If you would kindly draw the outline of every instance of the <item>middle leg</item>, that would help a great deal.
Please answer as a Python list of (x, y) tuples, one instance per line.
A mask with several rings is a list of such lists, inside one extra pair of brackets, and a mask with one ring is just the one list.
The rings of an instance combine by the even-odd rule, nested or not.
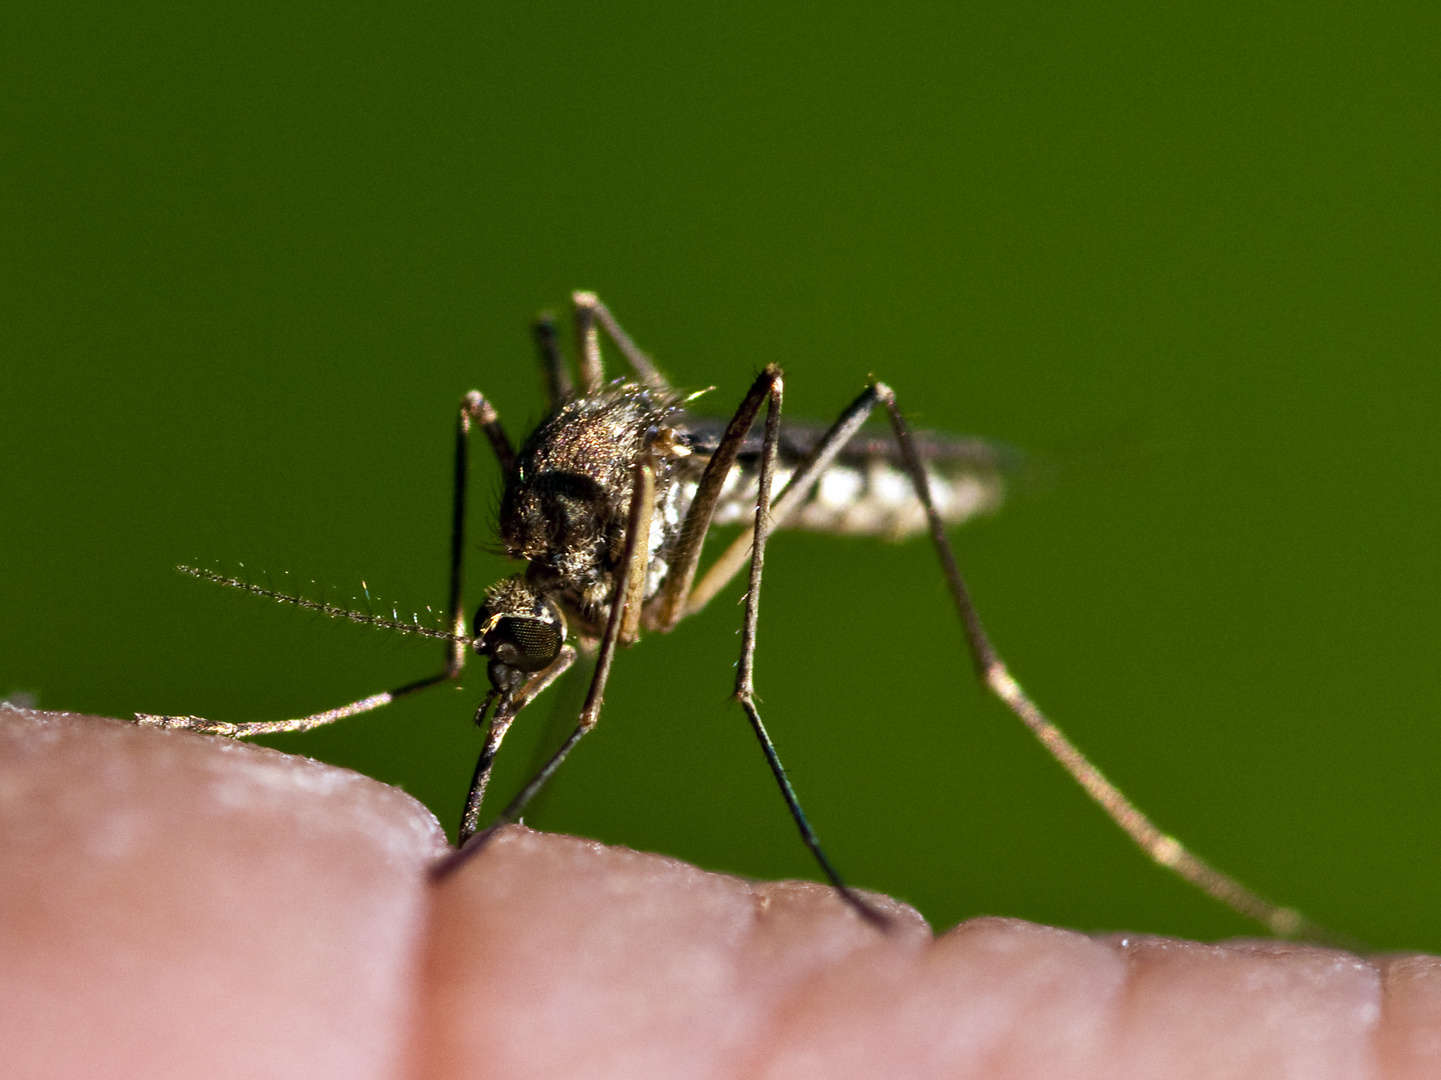
[(883, 931), (889, 927), (889, 919), (868, 904), (846, 884), (825, 853), (801, 806), (798, 798), (756, 707), (753, 677), (759, 602), (765, 547), (772, 527), (770, 490), (777, 457), (783, 384), (779, 372), (775, 370), (767, 396), (767, 418), (763, 445), (748, 587), (745, 600), (741, 655), (738, 665), (734, 696), (745, 712), (802, 839), (837, 892), (863, 918)]

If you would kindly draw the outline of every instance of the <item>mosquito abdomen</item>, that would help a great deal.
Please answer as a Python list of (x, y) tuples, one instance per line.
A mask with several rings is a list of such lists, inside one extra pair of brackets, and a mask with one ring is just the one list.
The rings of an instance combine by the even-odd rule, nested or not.
[[(894, 454), (878, 448), (864, 436), (823, 473), (803, 503), (780, 523), (780, 527), (843, 535), (866, 535), (898, 540), (926, 531), (925, 514), (909, 477)], [(1009, 447), (973, 439), (922, 438), (917, 443), (925, 461), (930, 495), (943, 521), (954, 525), (997, 510), (1005, 500), (1008, 475), (1015, 473), (1021, 456)], [(757, 488), (756, 462), (743, 457), (732, 471), (713, 520), (719, 525), (745, 523), (754, 513)], [(774, 492), (783, 490), (798, 461), (791, 455), (777, 467)]]

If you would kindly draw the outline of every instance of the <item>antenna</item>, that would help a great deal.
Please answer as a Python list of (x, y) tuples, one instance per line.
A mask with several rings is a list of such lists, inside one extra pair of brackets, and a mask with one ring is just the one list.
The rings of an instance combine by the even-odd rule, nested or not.
[(403, 621), (396, 616), (386, 617), (353, 610), (328, 603), (312, 600), (302, 596), (264, 587), (218, 572), (181, 564), (175, 568), (180, 572), (205, 581), (246, 592), (333, 618), (346, 620), (359, 624), (434, 639), (456, 642), (469, 642), (469, 638), (444, 630), (422, 626), (414, 614), (409, 622)]

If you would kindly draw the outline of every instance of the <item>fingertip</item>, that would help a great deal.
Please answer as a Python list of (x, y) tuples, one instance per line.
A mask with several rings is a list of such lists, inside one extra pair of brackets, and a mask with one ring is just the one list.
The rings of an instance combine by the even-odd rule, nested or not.
[(7, 1075), (193, 1077), (284, 1075), (357, 1078), (390, 1076), (399, 1065), (415, 992), (415, 959), (427, 912), (420, 867), (443, 850), (443, 836), (430, 814), (403, 793), (345, 770), (243, 744), (98, 718), (7, 709), (0, 712), (0, 964), (0, 1015)]
[(856, 951), (918, 949), (930, 934), (919, 914), (893, 900), (880, 897), (898, 930), (880, 935), (828, 886), (795, 882), (757, 884), (697, 869), (678, 860), (512, 826), (499, 832), (485, 851), (438, 887), (426, 966), (428, 992), (417, 1040), (420, 1076), (443, 1077), (474, 1075), (482, 1061), (495, 1075), (620, 1077), (733, 1075), (737, 1062), (759, 1059), (782, 1002), (804, 981)]

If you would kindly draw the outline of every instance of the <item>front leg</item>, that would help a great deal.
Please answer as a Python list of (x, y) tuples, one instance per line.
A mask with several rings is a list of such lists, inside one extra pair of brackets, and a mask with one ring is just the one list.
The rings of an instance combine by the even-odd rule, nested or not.
[(453, 469), (453, 489), (447, 631), (441, 632), (282, 593), (206, 571), (187, 571), (197, 576), (332, 617), (445, 640), (447, 649), (444, 665), (437, 674), (324, 711), (286, 720), (239, 723), (212, 720), (191, 715), (171, 716), (137, 713), (134, 720), (140, 725), (240, 738), (308, 730), (379, 708), (393, 701), (460, 676), (470, 645), (463, 608), (463, 568), (471, 429), (478, 422), (503, 470), (513, 469), (514, 451), (493, 406), (476, 390), (465, 396), (458, 413)]
[[(648, 452), (633, 466), (634, 485), (619, 576), (615, 582), (610, 610), (584, 706), (575, 729), (557, 751), (485, 829), (475, 833), (481, 798), (491, 765), (486, 755), (493, 757), (492, 738), (498, 746), (499, 738), (492, 723), (469, 794), (461, 848), (434, 866), (432, 876), (441, 880), (479, 853), (501, 826), (517, 821), (530, 803), (541, 791), (581, 739), (597, 725), (611, 666), (625, 626), (635, 627), (648, 564), (646, 544), (656, 504), (656, 466)], [(564, 667), (546, 669), (544, 685), (524, 690), (527, 701), (574, 661), (575, 651), (567, 648), (568, 657), (563, 655)], [(503, 719), (507, 728), (514, 714)]]

